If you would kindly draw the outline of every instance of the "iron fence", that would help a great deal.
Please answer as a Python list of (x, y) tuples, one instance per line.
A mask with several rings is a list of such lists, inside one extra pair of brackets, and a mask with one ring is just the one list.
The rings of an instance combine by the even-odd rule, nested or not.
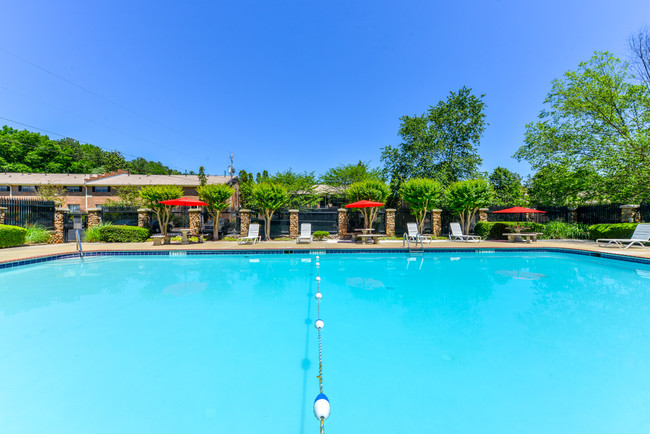
[[(348, 212), (348, 233), (354, 233), (356, 229), (364, 228), (364, 221), (362, 213), (357, 209), (350, 209)], [(385, 210), (381, 209), (377, 214), (377, 216), (373, 224), (374, 232), (380, 234), (385, 234)]]
[(8, 225), (20, 226), (23, 227), (28, 224), (38, 224), (48, 229), (54, 229), (54, 220), (55, 204), (51, 201), (5, 198), (0, 198), (0, 207), (7, 207), (4, 223)]
[(642, 203), (639, 209), (640, 216), (641, 222), (650, 222), (650, 202), (646, 203)]
[(312, 210), (304, 210), (299, 212), (299, 223), (310, 223), (312, 226), (312, 232), (319, 231), (326, 231), (332, 234), (338, 234), (338, 211), (335, 209), (326, 209), (320, 210), (314, 209)]
[(578, 222), (590, 225), (592, 224), (607, 223), (621, 223), (621, 210), (619, 204), (609, 204), (607, 205), (598, 205), (580, 206), (577, 211), (578, 215)]
[(138, 214), (137, 207), (104, 206), (102, 208), (102, 221), (105, 223), (109, 223), (116, 225), (138, 226)]

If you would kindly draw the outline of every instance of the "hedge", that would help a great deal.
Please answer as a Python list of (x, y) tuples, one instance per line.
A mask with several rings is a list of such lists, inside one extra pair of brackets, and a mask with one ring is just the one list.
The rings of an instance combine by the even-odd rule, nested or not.
[(505, 222), (477, 222), (474, 230), (476, 234), (481, 236), (484, 239), (508, 239), (502, 235), (509, 232), (506, 228), (513, 227), (518, 225), (522, 227), (531, 228), (526, 230), (526, 232), (532, 232), (543, 233), (545, 224), (530, 222)]
[(101, 242), (145, 242), (149, 237), (150, 233), (148, 229), (134, 226), (107, 225), (100, 227), (99, 232)]
[(22, 245), (26, 243), (26, 236), (27, 230), (21, 227), (8, 225), (0, 225), (0, 248)]
[(609, 238), (612, 239), (629, 239), (636, 229), (637, 223), (619, 223), (615, 224), (597, 224), (589, 226), (589, 232), (591, 239)]

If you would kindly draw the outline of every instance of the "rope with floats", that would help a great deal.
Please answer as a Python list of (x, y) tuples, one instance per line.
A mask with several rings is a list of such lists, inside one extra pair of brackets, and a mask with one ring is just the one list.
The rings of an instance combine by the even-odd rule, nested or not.
[(322, 298), (322, 294), (320, 291), (320, 283), (321, 279), (319, 275), (319, 269), (320, 265), (319, 260), (319, 256), (316, 256), (316, 275), (317, 290), (315, 297), (317, 301), (318, 311), (318, 317), (315, 323), (315, 326), (318, 332), (318, 341), (319, 373), (317, 377), (319, 380), (319, 393), (314, 402), (314, 413), (320, 424), (320, 434), (324, 434), (324, 422), (329, 417), (330, 411), (330, 404), (328, 399), (323, 390), (322, 354), (322, 348), (321, 331), (324, 326), (324, 323), (320, 316), (320, 303)]

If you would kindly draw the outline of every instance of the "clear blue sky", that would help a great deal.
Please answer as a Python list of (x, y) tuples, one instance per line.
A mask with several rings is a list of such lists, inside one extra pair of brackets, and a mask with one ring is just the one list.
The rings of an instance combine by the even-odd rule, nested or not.
[[(511, 158), (523, 139), (524, 124), (535, 120), (552, 80), (590, 57), (595, 50), (608, 50), (623, 58), (628, 58), (627, 38), (650, 20), (649, 0), (599, 1), (380, 1), (227, 1), (182, 2), (117, 0), (69, 1), (7, 1), (3, 3), (0, 31), (0, 116), (121, 152), (160, 161), (181, 170), (196, 170), (203, 164), (209, 174), (223, 174), (234, 151), (236, 169), (275, 171), (289, 169), (320, 173), (339, 164), (364, 160), (379, 167), (381, 147), (398, 144), (399, 116), (419, 114), (465, 84), (486, 98), (488, 127), (480, 144), (485, 171), (500, 165), (525, 175), (530, 167)], [(83, 90), (7, 53), (8, 51), (90, 91)], [(0, 124), (23, 127), (0, 119)]]

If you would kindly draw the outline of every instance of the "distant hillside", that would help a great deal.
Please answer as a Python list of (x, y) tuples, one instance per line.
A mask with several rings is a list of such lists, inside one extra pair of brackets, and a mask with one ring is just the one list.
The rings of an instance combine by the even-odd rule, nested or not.
[(136, 158), (129, 161), (118, 151), (105, 151), (94, 145), (88, 144), (82, 144), (76, 140), (69, 138), (53, 140), (47, 136), (25, 130), (21, 131), (9, 127), (5, 125), (0, 132), (0, 170), (15, 172), (54, 173), (103, 173), (120, 170), (128, 170), (135, 174), (180, 174), (178, 170), (173, 170), (160, 162), (149, 161), (143, 158)]

